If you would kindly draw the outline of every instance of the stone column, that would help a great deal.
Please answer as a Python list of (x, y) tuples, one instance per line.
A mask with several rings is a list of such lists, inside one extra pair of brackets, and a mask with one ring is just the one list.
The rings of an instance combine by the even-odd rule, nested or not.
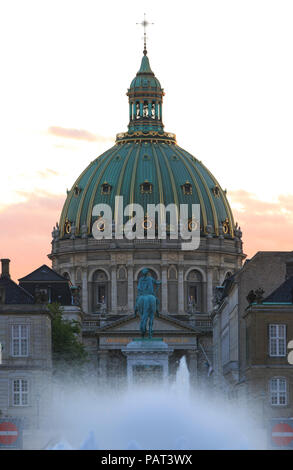
[(184, 312), (184, 280), (183, 267), (179, 266), (178, 273), (178, 312), (179, 314), (183, 314)]
[(162, 269), (162, 285), (161, 283), (162, 289), (162, 313), (165, 314), (168, 312), (168, 293), (167, 274), (167, 266), (163, 266)]
[(117, 311), (117, 282), (116, 269), (116, 265), (114, 266), (112, 266), (111, 275), (111, 311), (114, 313), (118, 312)]
[(130, 314), (134, 312), (134, 293), (133, 274), (133, 265), (128, 265), (128, 277), (127, 275), (128, 283), (128, 313)]
[(207, 277), (207, 299), (206, 303), (207, 307), (207, 311), (209, 314), (212, 310), (213, 306), (213, 272), (212, 268), (208, 268)]
[(85, 267), (82, 272), (82, 309), (84, 313), (88, 313), (88, 287), (87, 270)]

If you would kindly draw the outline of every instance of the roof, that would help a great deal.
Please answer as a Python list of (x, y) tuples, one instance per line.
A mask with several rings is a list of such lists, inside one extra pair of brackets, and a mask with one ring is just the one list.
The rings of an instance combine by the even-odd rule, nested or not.
[(67, 279), (60, 275), (55, 271), (51, 269), (51, 268), (44, 264), (31, 273), (24, 277), (20, 279), (19, 278), (19, 282), (58, 282), (62, 281), (64, 282), (68, 282)]
[(23, 288), (19, 286), (13, 281), (7, 277), (0, 277), (0, 289), (4, 287), (5, 293), (5, 297), (4, 304), (8, 305), (15, 304), (34, 304), (34, 297)]
[(130, 87), (130, 89), (137, 88), (142, 88), (161, 89), (161, 86), (159, 81), (155, 76), (155, 75), (151, 69), (149, 61), (147, 55), (144, 55), (142, 59), (140, 68), (136, 75), (136, 76), (132, 81)]
[[(76, 230), (75, 235), (79, 236), (82, 225), (87, 225), (88, 234), (90, 234), (93, 222), (92, 213), (94, 205), (101, 203), (107, 204), (111, 206), (113, 218), (115, 213), (115, 196), (123, 196), (123, 206), (133, 203), (141, 204), (146, 214), (148, 204), (157, 204), (161, 203), (166, 206), (171, 203), (176, 204), (188, 204), (191, 212), (191, 204), (200, 204), (201, 214), (201, 227), (204, 232), (208, 224), (212, 227), (212, 233), (217, 234), (226, 219), (228, 220), (229, 232), (226, 236), (233, 235), (234, 222), (232, 212), (225, 193), (215, 178), (205, 166), (188, 152), (177, 145), (168, 145), (163, 142), (144, 141), (146, 142), (129, 142), (114, 146), (93, 161), (76, 180), (66, 199), (60, 220), (61, 237), (64, 236), (66, 220), (71, 224), (75, 224)], [(140, 187), (143, 182), (148, 182), (152, 184), (151, 192), (144, 194)], [(186, 194), (182, 188), (185, 183), (191, 184), (191, 194)], [(110, 194), (103, 194), (103, 186), (104, 182), (111, 186)]]
[[(208, 169), (192, 155), (177, 145), (175, 135), (164, 132), (162, 118), (162, 104), (164, 92), (150, 67), (149, 60), (145, 49), (139, 70), (128, 91), (130, 120), (127, 133), (118, 134), (116, 144), (89, 164), (77, 179), (68, 193), (60, 219), (60, 238), (74, 238), (82, 235), (91, 235), (93, 224), (97, 217), (92, 217), (93, 207), (99, 203), (110, 205), (112, 212), (112, 220), (116, 219), (115, 208), (115, 196), (123, 196), (123, 209), (130, 204), (139, 204), (147, 214), (147, 204), (161, 204), (166, 207), (170, 204), (175, 204), (179, 210), (181, 204), (189, 205), (189, 218), (193, 215), (191, 211), (193, 204), (200, 205), (201, 215), (201, 231), (206, 234), (222, 235), (221, 227), (226, 238), (234, 238), (234, 220), (225, 192)], [(147, 183), (148, 189), (144, 190), (143, 183)], [(129, 219), (125, 216), (124, 223)]]
[(284, 282), (274, 291), (267, 297), (263, 300), (263, 303), (293, 303), (293, 276), (292, 276)]

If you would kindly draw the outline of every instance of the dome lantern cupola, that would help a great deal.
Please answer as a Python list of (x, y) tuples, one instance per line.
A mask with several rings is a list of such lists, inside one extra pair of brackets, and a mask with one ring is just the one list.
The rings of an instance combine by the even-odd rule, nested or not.
[(143, 51), (143, 56), (140, 68), (135, 77), (132, 81), (127, 93), (129, 100), (129, 123), (128, 127), (129, 133), (137, 131), (147, 132), (154, 131), (163, 133), (162, 112), (162, 105), (164, 93), (159, 81), (155, 76), (150, 66), (146, 48)]

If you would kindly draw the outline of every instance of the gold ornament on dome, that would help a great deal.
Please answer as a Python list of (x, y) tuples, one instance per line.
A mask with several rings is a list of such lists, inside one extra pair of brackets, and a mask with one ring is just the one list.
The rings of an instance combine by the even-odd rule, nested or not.
[(106, 221), (101, 217), (97, 219), (94, 223), (96, 225), (96, 229), (99, 231), (103, 232), (105, 229)]
[(151, 218), (149, 217), (145, 217), (142, 223), (142, 228), (143, 226), (144, 230), (148, 230), (153, 227), (153, 222)]
[(222, 222), (223, 232), (224, 234), (228, 234), (229, 232), (230, 227), (229, 223), (229, 219), (227, 217), (223, 223)]
[(190, 220), (189, 218), (188, 225), (188, 230), (191, 231), (195, 231), (198, 227), (198, 222), (193, 216)]
[(71, 232), (71, 223), (67, 220), (69, 219), (66, 219), (64, 229), (66, 234), (70, 234)]

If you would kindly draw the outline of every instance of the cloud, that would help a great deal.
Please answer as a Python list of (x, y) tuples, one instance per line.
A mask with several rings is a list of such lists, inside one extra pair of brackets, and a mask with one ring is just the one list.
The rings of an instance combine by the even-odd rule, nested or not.
[(279, 195), (277, 202), (260, 201), (254, 194), (241, 190), (229, 192), (229, 197), (235, 220), (237, 220), (243, 232), (244, 251), (250, 257), (254, 255), (257, 251), (292, 251), (293, 247), (293, 195)]
[(55, 176), (59, 176), (59, 173), (51, 169), (48, 169), (48, 168), (43, 171), (38, 171), (37, 174), (40, 177), (44, 179), (51, 178), (49, 177)]
[(66, 128), (57, 126), (52, 126), (48, 128), (48, 133), (58, 137), (71, 139), (88, 141), (89, 142), (106, 142), (113, 141), (113, 138), (102, 136), (95, 134), (83, 129)]
[[(39, 191), (35, 194), (18, 191), (25, 201), (4, 206), (0, 212), (0, 257), (7, 257), (11, 259), (11, 269), (12, 275), (15, 280), (27, 274), (42, 264), (52, 265), (47, 255), (51, 250), (51, 235), (52, 229), (59, 217), (65, 200), (65, 195), (54, 195), (44, 191)], [(239, 223), (243, 232), (244, 251), (250, 258), (258, 251), (293, 251), (293, 195), (280, 195), (277, 202), (268, 202), (259, 200), (254, 194), (241, 190), (228, 192), (235, 220)]]
[(0, 257), (6, 257), (11, 259), (11, 276), (15, 280), (27, 274), (38, 267), (43, 264), (51, 265), (51, 261), (47, 258), (47, 254), (51, 252), (51, 235), (52, 229), (56, 222), (59, 218), (65, 198), (64, 195), (54, 195), (44, 192), (36, 194), (30, 193), (21, 193), (27, 199), (23, 202), (9, 205), (2, 209), (0, 213)]

